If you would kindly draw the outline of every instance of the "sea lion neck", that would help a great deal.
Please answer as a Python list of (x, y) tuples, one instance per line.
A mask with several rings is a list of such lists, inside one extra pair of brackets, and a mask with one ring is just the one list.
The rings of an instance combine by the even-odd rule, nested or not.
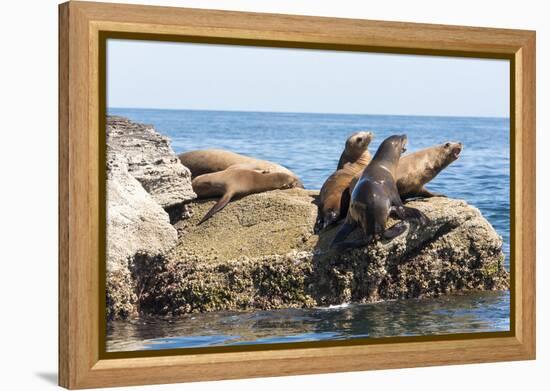
[(355, 163), (366, 165), (372, 160), (372, 156), (368, 150), (366, 150), (358, 157)]
[(433, 178), (454, 161), (451, 157), (449, 153), (443, 148), (441, 146), (437, 146), (429, 149), (427, 149), (427, 155), (432, 157), (433, 162), (431, 163), (432, 177)]
[(399, 159), (401, 154), (397, 151), (392, 150), (392, 148), (385, 148), (383, 149), (379, 149), (373, 158), (371, 162), (375, 162), (379, 165), (381, 165), (389, 170), (394, 173), (398, 165)]
[(406, 136), (403, 135), (401, 136), (394, 135), (387, 138), (381, 143), (376, 152), (372, 160), (378, 164), (381, 164), (393, 172), (396, 170), (402, 151), (404, 144), (406, 141)]

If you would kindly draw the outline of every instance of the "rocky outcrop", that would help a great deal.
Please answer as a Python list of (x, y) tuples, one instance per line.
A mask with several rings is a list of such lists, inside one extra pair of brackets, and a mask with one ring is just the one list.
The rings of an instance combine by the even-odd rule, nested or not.
[[(165, 256), (141, 265), (139, 305), (143, 313), (176, 315), (189, 312), (223, 310), (265, 309), (338, 304), (346, 302), (369, 302), (391, 299), (434, 296), (458, 291), (507, 289), (509, 276), (503, 265), (502, 240), (477, 209), (460, 200), (441, 198), (413, 202), (409, 204), (421, 210), (431, 219), (424, 227), (411, 222), (405, 233), (392, 241), (375, 243), (367, 248), (338, 252), (327, 248), (337, 229), (332, 229), (318, 236), (313, 233), (317, 210), (316, 202), (317, 192), (293, 189), (274, 191), (252, 195), (233, 201), (221, 212), (200, 226), (196, 225), (199, 219), (214, 204), (211, 200), (193, 202), (194, 216), (175, 225), (185, 238)], [(357, 239), (361, 233), (356, 230), (348, 240)]]
[(169, 208), (196, 198), (191, 186), (191, 175), (189, 170), (182, 165), (170, 145), (169, 139), (157, 133), (153, 127), (132, 122), (122, 117), (109, 116), (107, 122), (107, 157), (118, 156), (122, 157), (127, 161), (128, 171), (143, 187), (153, 198), (156, 202), (164, 208)]
[[(408, 223), (406, 232), (391, 241), (373, 243), (367, 247), (346, 251), (330, 250), (328, 246), (337, 231), (337, 226), (319, 235), (314, 234), (317, 209), (318, 192), (299, 189), (269, 191), (233, 200), (219, 213), (199, 226), (198, 221), (214, 204), (215, 200), (194, 200), (189, 171), (181, 164), (171, 148), (168, 139), (156, 133), (152, 127), (133, 123), (121, 117), (109, 117), (107, 127), (107, 313), (108, 319), (129, 317), (144, 314), (174, 315), (202, 311), (262, 309), (321, 306), (351, 302), (371, 302), (391, 299), (424, 297), (470, 290), (499, 290), (508, 288), (509, 276), (505, 268), (501, 239), (477, 209), (460, 200), (437, 198), (409, 203), (428, 215), (429, 222), (421, 226), (413, 222)], [(358, 239), (362, 233), (356, 230), (348, 240)]]
[(191, 185), (190, 173), (178, 160), (167, 139), (155, 132), (153, 128), (134, 123), (119, 117), (108, 117), (107, 128), (107, 181), (106, 185), (107, 217), (106, 241), (107, 249), (107, 258), (106, 267), (107, 275), (106, 294), (108, 318), (124, 318), (138, 314), (139, 310), (142, 265), (150, 262), (155, 259), (160, 259), (177, 244), (178, 236), (176, 229), (171, 225), (168, 210), (179, 218), (187, 212), (187, 206), (183, 203), (195, 198)]
[(157, 204), (134, 177), (129, 174), (126, 162), (120, 158), (115, 157), (108, 162), (106, 194), (107, 192), (107, 229), (106, 233), (107, 259), (107, 304), (109, 317), (125, 317), (137, 314), (137, 301), (135, 280), (131, 272), (136, 257), (154, 257), (166, 253), (175, 246), (177, 239), (177, 233), (175, 229), (170, 223), (168, 214), (161, 206)]

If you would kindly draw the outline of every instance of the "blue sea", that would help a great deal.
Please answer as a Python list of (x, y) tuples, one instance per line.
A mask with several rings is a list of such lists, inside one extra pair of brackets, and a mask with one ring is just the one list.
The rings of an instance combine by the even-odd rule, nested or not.
[[(509, 269), (510, 231), (510, 136), (509, 118), (446, 117), (256, 112), (137, 109), (109, 108), (109, 114), (123, 116), (137, 122), (154, 125), (158, 132), (169, 137), (176, 153), (197, 149), (220, 148), (279, 163), (294, 171), (309, 189), (320, 189), (324, 181), (334, 170), (347, 137), (357, 130), (371, 130), (376, 135), (369, 149), (374, 153), (382, 140), (393, 134), (408, 134), (408, 152), (448, 141), (460, 141), (465, 145), (460, 157), (426, 186), (431, 190), (465, 200), (479, 209), (504, 240), (505, 266)], [(440, 334), (462, 332), (509, 331), (509, 292), (489, 292), (422, 300), (411, 300), (312, 310), (280, 310), (257, 313), (234, 313), (198, 314), (170, 323), (151, 319), (132, 322), (111, 322), (108, 332), (108, 345), (115, 351), (131, 345), (131, 349), (153, 349), (224, 345), (229, 344), (286, 342), (377, 336)], [(208, 319), (208, 327), (189, 327), (198, 318), (197, 326)], [(246, 330), (246, 335), (239, 334), (237, 330)], [(284, 328), (278, 323), (283, 318)], [(416, 312), (409, 308), (424, 309)]]

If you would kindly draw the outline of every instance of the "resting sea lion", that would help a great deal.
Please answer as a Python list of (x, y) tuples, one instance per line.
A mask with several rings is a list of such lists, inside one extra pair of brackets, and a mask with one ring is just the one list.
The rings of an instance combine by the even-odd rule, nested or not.
[[(397, 187), (402, 200), (417, 197), (423, 197), (427, 198), (437, 196), (445, 196), (438, 193), (434, 193), (425, 188), (424, 185), (433, 179), (445, 168), (459, 157), (462, 150), (462, 143), (458, 142), (447, 142), (443, 144), (427, 148), (405, 155), (400, 158), (396, 175), (397, 177)], [(355, 185), (359, 179), (360, 174), (356, 174), (350, 184), (350, 193)]]
[(295, 176), (282, 172), (262, 172), (245, 168), (229, 168), (229, 169), (213, 173), (201, 175), (192, 180), (192, 188), (199, 198), (205, 198), (221, 196), (217, 203), (208, 211), (198, 224), (201, 224), (225, 207), (230, 200), (235, 196), (240, 196), (277, 189), (286, 189), (296, 187), (303, 187), (300, 181)]
[[(346, 163), (352, 163), (356, 161), (363, 156), (369, 145), (373, 138), (373, 133), (369, 131), (358, 131), (360, 132), (353, 133), (346, 141), (344, 150), (341, 155), (337, 166), (337, 170), (343, 168)], [(370, 152), (369, 154), (369, 162), (370, 160)]]
[[(349, 247), (363, 246), (378, 238), (392, 239), (405, 231), (406, 227), (401, 221), (386, 230), (385, 226), (391, 212), (401, 220), (412, 218), (423, 221), (427, 219), (424, 214), (417, 209), (404, 206), (398, 192), (395, 177), (400, 156), (406, 149), (407, 135), (393, 135), (383, 141), (372, 160), (364, 170), (351, 195), (349, 210), (345, 222), (336, 235), (330, 246)], [(360, 226), (365, 234), (365, 240), (352, 243), (343, 242), (356, 226)]]
[(318, 232), (345, 217), (348, 209), (350, 196), (349, 185), (355, 175), (361, 172), (373, 158), (367, 149), (374, 135), (370, 132), (358, 132), (347, 138), (345, 149), (340, 158), (339, 166), (342, 161), (346, 162), (343, 167), (336, 170), (325, 182), (320, 190), (319, 201), (319, 210), (315, 230)]
[(242, 168), (248, 168), (261, 171), (272, 172), (283, 172), (295, 176), (291, 171), (279, 164), (268, 161), (257, 159), (225, 150), (215, 149), (208, 149), (206, 150), (196, 150), (183, 153), (178, 156), (182, 164), (190, 170), (193, 178), (204, 174), (222, 171), (232, 166), (238, 165)]

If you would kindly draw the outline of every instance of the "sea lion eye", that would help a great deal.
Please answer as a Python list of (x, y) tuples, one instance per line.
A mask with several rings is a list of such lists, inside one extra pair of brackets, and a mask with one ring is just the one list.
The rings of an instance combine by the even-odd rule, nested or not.
[(449, 148), (450, 147), (450, 143), (448, 141), (444, 146), (445, 148)]
[(357, 142), (361, 142), (362, 140), (361, 136), (360, 138), (359, 136), (357, 139)]

